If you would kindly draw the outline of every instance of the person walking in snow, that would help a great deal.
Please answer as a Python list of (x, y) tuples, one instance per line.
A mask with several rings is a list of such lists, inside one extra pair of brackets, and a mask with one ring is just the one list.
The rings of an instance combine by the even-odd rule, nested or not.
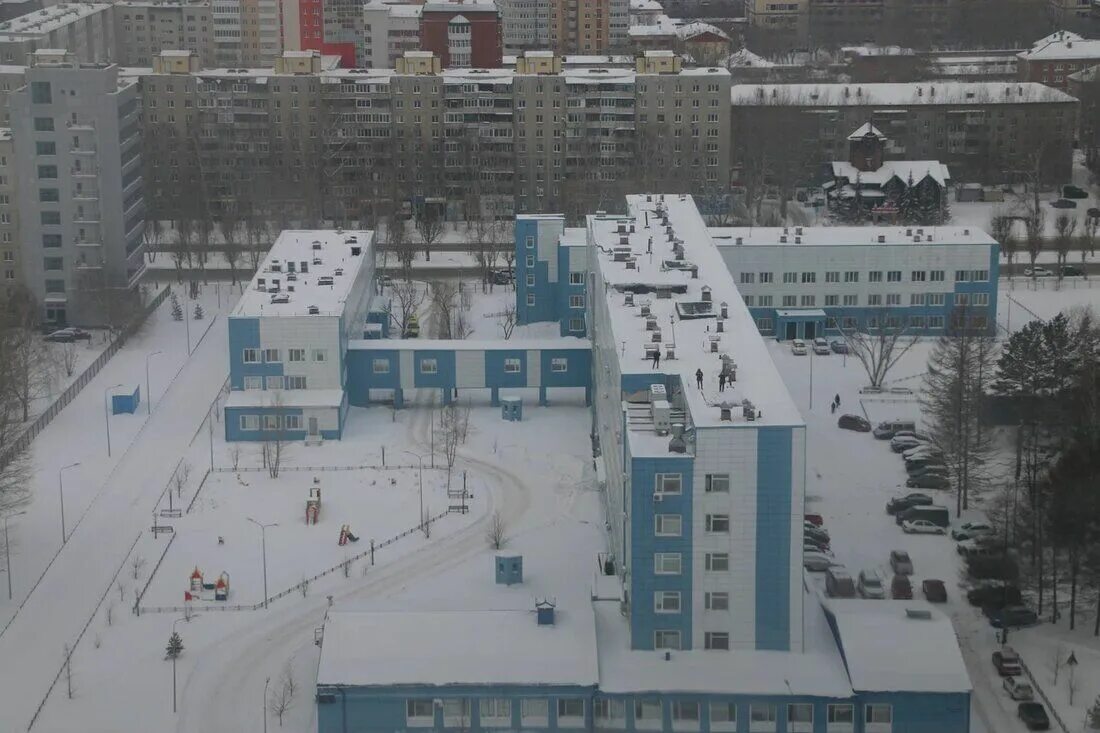
[(840, 394), (836, 394), (834, 398), (834, 401), (838, 409), (841, 405), (841, 399), (839, 395)]
[(703, 386), (703, 372), (700, 367), (695, 374), (698, 390), (702, 390)]
[(835, 401), (831, 404), (831, 413), (834, 415), (837, 409), (837, 405)]
[(723, 392), (725, 387), (726, 381), (726, 376), (724, 372), (719, 374), (719, 392)]
[(653, 354), (652, 366), (650, 367), (653, 369), (659, 368), (660, 360), (660, 351), (656, 350)]

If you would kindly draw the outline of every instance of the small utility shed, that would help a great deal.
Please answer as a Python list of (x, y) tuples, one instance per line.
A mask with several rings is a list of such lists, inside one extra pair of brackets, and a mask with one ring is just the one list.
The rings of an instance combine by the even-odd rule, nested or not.
[(860, 599), (829, 599), (824, 605), (827, 620), (835, 637), (855, 692), (866, 703), (881, 701), (892, 705), (893, 730), (967, 730), (972, 687), (951, 620), (927, 602), (890, 600), (870, 602)]

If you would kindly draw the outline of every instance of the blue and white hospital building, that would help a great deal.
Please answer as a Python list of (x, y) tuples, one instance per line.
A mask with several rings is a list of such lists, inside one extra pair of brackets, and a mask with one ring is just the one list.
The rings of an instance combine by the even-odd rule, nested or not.
[[(626, 215), (592, 214), (583, 228), (566, 228), (560, 216), (517, 217), (517, 311), (522, 322), (560, 321), (563, 348), (588, 352), (584, 362), (605, 516), (594, 552), (554, 524), (542, 531), (560, 533), (554, 553), (533, 551), (522, 559), (528, 578), (510, 588), (493, 582), (492, 572), (461, 579), (463, 598), (432, 597), (439, 610), (426, 610), (424, 601), (406, 609), (329, 611), (316, 684), (319, 733), (405, 733), (409, 731), (656, 731), (670, 733), (968, 733), (971, 685), (948, 617), (922, 601), (825, 600), (802, 570), (802, 534), (806, 481), (806, 427), (768, 353), (758, 306), (747, 307), (736, 273), (768, 271), (759, 260), (742, 269), (729, 258), (768, 248), (721, 244), (687, 196), (628, 196)], [(924, 271), (944, 270), (946, 280), (918, 280), (944, 292), (982, 294), (996, 275), (996, 246), (976, 236), (966, 255), (932, 256)], [(369, 348), (349, 347), (349, 400), (366, 404), (359, 385), (378, 358), (398, 359), (407, 342), (374, 341)], [(463, 358), (461, 345), (436, 342), (437, 368)], [(795, 336), (807, 336), (807, 322), (829, 327), (827, 313), (797, 317)], [(826, 259), (813, 263), (824, 286), (826, 273), (859, 269)], [(908, 268), (899, 244), (897, 265), (874, 264), (883, 273)], [(548, 359), (581, 359), (575, 354), (537, 358), (543, 376)], [(478, 367), (466, 367), (468, 382), (486, 378)], [(806, 258), (790, 262), (791, 271), (811, 271)], [(953, 281), (954, 269), (970, 271), (968, 279)], [(400, 368), (418, 371), (415, 354)], [(767, 265), (777, 276), (787, 265)], [(536, 346), (550, 351), (554, 340)]]

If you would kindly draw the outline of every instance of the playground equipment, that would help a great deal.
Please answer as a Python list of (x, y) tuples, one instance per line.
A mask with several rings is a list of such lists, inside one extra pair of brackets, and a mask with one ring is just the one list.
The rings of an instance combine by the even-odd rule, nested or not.
[(184, 595), (184, 601), (203, 600), (227, 601), (229, 593), (229, 574), (223, 570), (215, 583), (206, 583), (202, 572), (196, 566), (190, 576), (189, 588)]
[(305, 520), (307, 525), (312, 524), (316, 525), (318, 521), (321, 505), (321, 492), (319, 484), (319, 480), (314, 478), (314, 486), (310, 487), (309, 492), (309, 497), (306, 503), (306, 509)]
[(353, 543), (358, 541), (359, 538), (350, 531), (350, 525), (344, 524), (341, 528), (338, 544), (342, 546), (346, 545), (349, 541)]

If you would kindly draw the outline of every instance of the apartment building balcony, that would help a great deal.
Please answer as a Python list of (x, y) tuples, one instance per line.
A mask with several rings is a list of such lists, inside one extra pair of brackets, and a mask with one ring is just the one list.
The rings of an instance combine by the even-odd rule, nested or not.
[(86, 260), (82, 258), (77, 260), (75, 266), (78, 271), (95, 271), (102, 270), (104, 266), (103, 258), (89, 259)]
[(102, 242), (97, 239), (84, 238), (74, 240), (73, 244), (81, 252), (94, 252), (103, 246)]
[(131, 182), (123, 187), (122, 192), (123, 197), (127, 196), (135, 190), (143, 181), (143, 176), (138, 175)]
[(69, 149), (70, 153), (77, 155), (95, 155), (97, 151), (94, 145), (83, 145), (77, 146), (71, 145)]
[(98, 176), (99, 170), (97, 166), (92, 167), (70, 167), (70, 174), (72, 177), (83, 178), (94, 178)]
[(78, 192), (75, 192), (72, 197), (73, 201), (78, 202), (98, 202), (100, 197), (98, 191), (82, 191)]
[(76, 122), (70, 121), (66, 123), (66, 128), (75, 131), (95, 131), (95, 124), (87, 122)]

